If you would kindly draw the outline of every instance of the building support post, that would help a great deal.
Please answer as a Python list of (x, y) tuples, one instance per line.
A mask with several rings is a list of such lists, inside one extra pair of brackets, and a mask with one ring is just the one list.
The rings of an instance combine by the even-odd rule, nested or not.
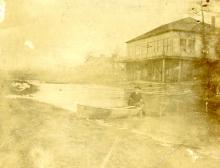
[(131, 74), (130, 69), (128, 63), (125, 64), (126, 72), (126, 78), (129, 82), (131, 78)]
[(162, 82), (165, 83), (166, 79), (165, 80), (166, 71), (165, 62), (165, 58), (163, 58), (162, 61)]
[(178, 82), (181, 82), (182, 78), (182, 68), (183, 60), (179, 60), (179, 66), (178, 70), (179, 68), (178, 73)]

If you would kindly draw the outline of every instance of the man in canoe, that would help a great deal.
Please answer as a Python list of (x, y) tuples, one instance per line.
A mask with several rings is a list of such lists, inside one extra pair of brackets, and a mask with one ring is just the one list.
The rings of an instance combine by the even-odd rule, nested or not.
[(140, 111), (140, 113), (139, 113), (141, 117), (144, 115), (145, 115), (143, 108), (144, 107), (144, 103), (141, 93), (141, 88), (138, 86), (137, 85), (134, 89), (134, 92), (131, 93), (128, 100), (128, 105), (130, 106), (134, 106), (134, 107), (139, 109)]

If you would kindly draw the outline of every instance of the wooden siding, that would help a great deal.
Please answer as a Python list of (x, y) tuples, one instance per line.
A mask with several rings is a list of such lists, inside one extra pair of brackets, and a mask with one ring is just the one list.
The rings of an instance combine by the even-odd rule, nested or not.
[[(131, 60), (140, 59), (138, 60), (156, 57), (163, 55), (166, 56), (170, 56), (189, 57), (193, 57), (197, 58), (200, 57), (201, 53), (202, 42), (200, 34), (198, 34), (190, 32), (186, 32), (170, 31), (172, 32), (167, 32), (156, 36), (150, 37), (146, 39), (143, 39), (129, 43), (127, 45), (127, 55), (126, 59), (133, 59)], [(217, 58), (215, 50), (215, 46), (217, 42), (217, 38), (213, 36), (209, 36), (208, 38), (207, 36), (208, 41), (209, 57), (213, 59)]]

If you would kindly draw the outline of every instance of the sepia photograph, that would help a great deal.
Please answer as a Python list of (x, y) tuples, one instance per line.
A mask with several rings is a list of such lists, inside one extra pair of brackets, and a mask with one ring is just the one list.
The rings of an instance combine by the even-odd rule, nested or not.
[(220, 164), (220, 0), (68, 0), (0, 0), (0, 168), (219, 168)]

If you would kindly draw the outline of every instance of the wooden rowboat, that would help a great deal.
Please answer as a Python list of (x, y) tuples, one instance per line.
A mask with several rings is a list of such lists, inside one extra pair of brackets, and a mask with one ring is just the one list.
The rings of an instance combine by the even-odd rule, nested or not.
[(81, 118), (96, 119), (100, 119), (117, 118), (124, 118), (132, 116), (135, 116), (139, 114), (140, 111), (141, 110), (133, 106), (124, 107), (110, 108), (98, 107), (86, 105), (82, 105), (78, 104), (77, 107), (77, 116)]

